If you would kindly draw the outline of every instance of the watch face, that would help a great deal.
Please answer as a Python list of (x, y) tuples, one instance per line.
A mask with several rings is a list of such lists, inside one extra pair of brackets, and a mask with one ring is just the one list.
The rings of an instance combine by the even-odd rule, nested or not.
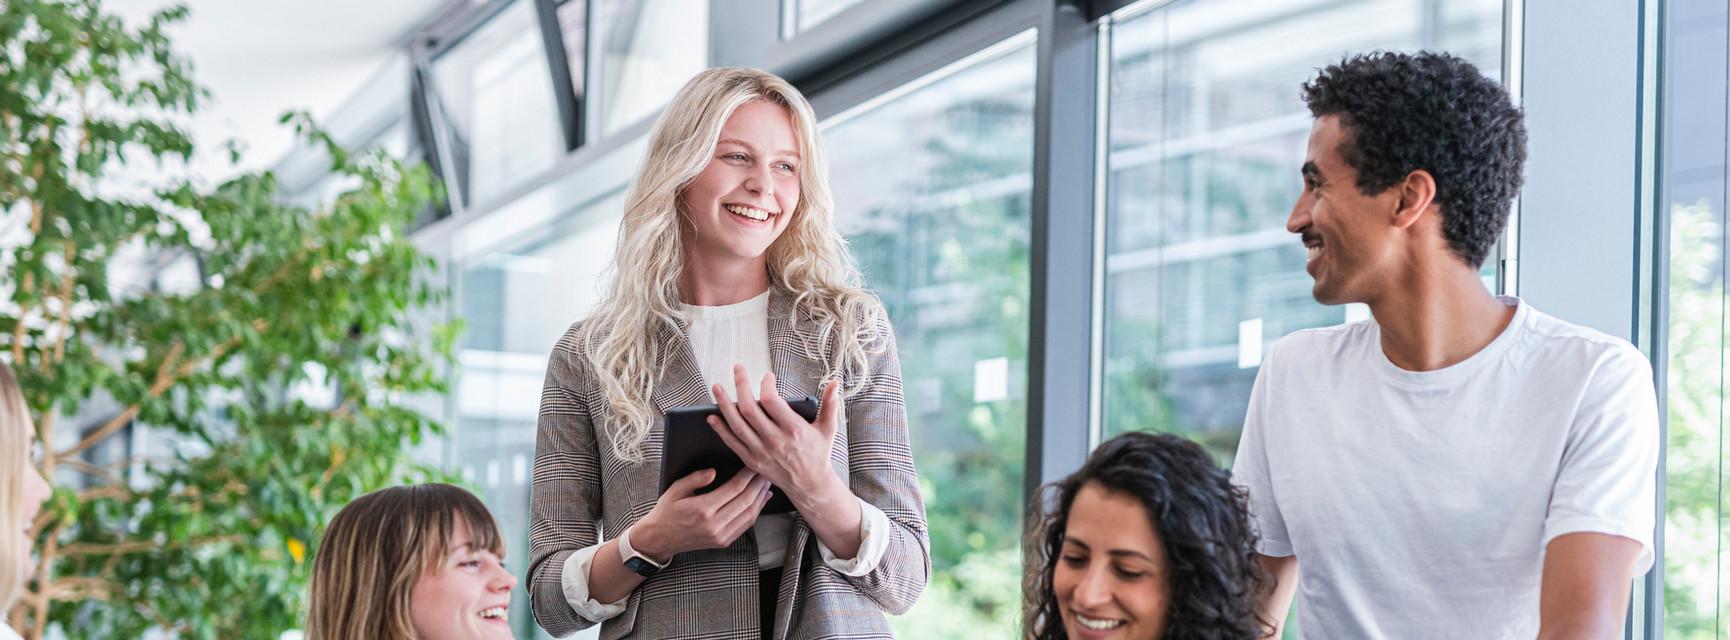
[(660, 569), (642, 557), (634, 556), (625, 560), (623, 564), (628, 569), (646, 578), (654, 576)]

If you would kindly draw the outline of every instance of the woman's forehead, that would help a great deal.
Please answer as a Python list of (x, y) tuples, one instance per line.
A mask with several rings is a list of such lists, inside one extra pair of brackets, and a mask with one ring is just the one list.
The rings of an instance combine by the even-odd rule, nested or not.
[(739, 144), (760, 152), (798, 155), (799, 139), (793, 125), (792, 115), (789, 110), (777, 104), (762, 100), (751, 100), (739, 106), (723, 124), (720, 137), (722, 143)]

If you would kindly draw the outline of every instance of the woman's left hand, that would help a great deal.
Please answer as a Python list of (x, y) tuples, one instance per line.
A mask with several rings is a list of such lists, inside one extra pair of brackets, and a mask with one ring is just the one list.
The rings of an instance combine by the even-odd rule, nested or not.
[(712, 385), (712, 390), (724, 419), (710, 417), (709, 423), (746, 466), (785, 491), (796, 506), (808, 502), (811, 497), (834, 490), (839, 484), (839, 479), (831, 469), (830, 456), (838, 426), (840, 400), (837, 391), (838, 381), (831, 380), (824, 387), (818, 416), (814, 422), (807, 422), (777, 394), (773, 372), (768, 374), (762, 380), (759, 397), (753, 398), (744, 366), (735, 365), (734, 379), (738, 400), (734, 401), (721, 384)]

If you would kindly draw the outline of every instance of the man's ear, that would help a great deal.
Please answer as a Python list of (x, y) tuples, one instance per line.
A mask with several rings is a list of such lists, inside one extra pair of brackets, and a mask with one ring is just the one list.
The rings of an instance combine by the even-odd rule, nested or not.
[(1429, 213), (1435, 204), (1436, 184), (1434, 177), (1427, 170), (1419, 169), (1410, 173), (1402, 180), (1390, 188), (1398, 190), (1399, 199), (1394, 212), (1393, 221), (1394, 225), (1401, 228), (1409, 228)]

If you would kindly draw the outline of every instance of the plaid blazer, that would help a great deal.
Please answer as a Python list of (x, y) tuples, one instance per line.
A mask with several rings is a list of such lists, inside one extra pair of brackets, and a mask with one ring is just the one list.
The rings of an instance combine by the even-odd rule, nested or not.
[[(776, 639), (893, 638), (884, 612), (899, 614), (910, 608), (926, 585), (930, 572), (928, 532), (910, 446), (898, 359), (892, 329), (886, 321), (874, 328), (884, 349), (870, 356), (869, 373), (861, 390), (845, 401), (846, 422), (830, 455), (833, 468), (857, 496), (884, 511), (890, 522), (890, 544), (879, 566), (863, 577), (845, 577), (822, 562), (809, 524), (796, 515), (786, 555), (773, 630)], [(579, 321), (558, 342), (551, 355), (540, 405), (531, 504), (529, 590), (534, 619), (551, 634), (561, 637), (596, 624), (577, 615), (564, 598), (561, 579), (564, 562), (576, 550), (599, 543), (601, 528), (610, 534), (622, 531), (648, 514), (657, 501), (659, 465), (663, 443), (662, 429), (653, 429), (643, 444), (645, 463), (632, 464), (614, 457), (609, 431), (597, 427), (609, 406), (576, 338)], [(727, 548), (677, 554), (667, 568), (641, 584), (628, 598), (625, 612), (603, 623), (600, 638), (730, 638), (756, 640), (759, 636), (759, 571), (755, 538), (749, 532)], [(823, 353), (834, 345), (820, 344), (814, 320), (794, 317), (793, 296), (776, 288), (771, 294), (767, 315), (771, 362), (782, 397), (817, 395), (827, 372), (805, 353)], [(659, 331), (661, 376), (651, 398), (660, 411), (713, 401), (682, 326)]]

